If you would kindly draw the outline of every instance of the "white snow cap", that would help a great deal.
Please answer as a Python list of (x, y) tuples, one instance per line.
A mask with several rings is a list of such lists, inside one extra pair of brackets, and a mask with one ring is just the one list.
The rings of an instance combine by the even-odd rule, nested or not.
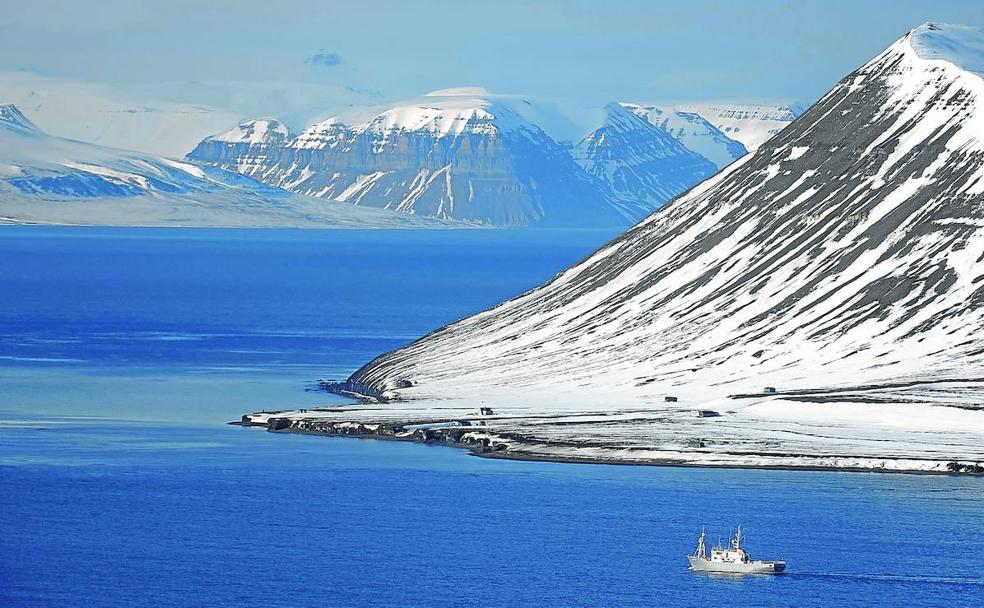
[(961, 69), (984, 77), (984, 30), (961, 25), (926, 23), (909, 32), (909, 43), (919, 58), (926, 60), (941, 60), (949, 62)]
[(367, 130), (382, 132), (393, 130), (424, 131), (441, 134), (459, 134), (466, 131), (491, 131), (491, 125), (496, 116), (487, 110), (488, 103), (482, 100), (464, 98), (461, 103), (445, 102), (431, 105), (401, 106), (385, 111), (363, 127)]
[(264, 143), (280, 143), (291, 137), (287, 126), (275, 119), (250, 119), (242, 122), (232, 129), (209, 138), (214, 141), (255, 144)]
[(481, 133), (488, 134), (515, 130), (530, 125), (512, 107), (512, 100), (489, 94), (485, 89), (478, 87), (467, 87), (433, 91), (417, 99), (395, 105), (369, 118), (352, 116), (353, 131), (381, 133), (396, 131), (418, 131), (431, 133), (441, 137), (449, 135), (456, 136), (465, 133)]
[(460, 87), (440, 89), (425, 94), (424, 97), (458, 97), (462, 96), (475, 97), (483, 97), (490, 96), (491, 92), (486, 88), (479, 86), (470, 86), (468, 87)]

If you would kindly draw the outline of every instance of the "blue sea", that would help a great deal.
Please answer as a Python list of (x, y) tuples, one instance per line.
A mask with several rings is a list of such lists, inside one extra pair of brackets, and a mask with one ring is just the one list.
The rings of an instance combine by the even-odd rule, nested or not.
[[(875, 474), (583, 465), (487, 460), (445, 447), (363, 440), (274, 434), (224, 424), (248, 410), (348, 403), (311, 388), (319, 378), (342, 378), (372, 357), (534, 286), (589, 253), (613, 235), (595, 232), (483, 231), (310, 231), (0, 227), (0, 606), (457, 606), (984, 606), (984, 485), (979, 478)], [(754, 557), (788, 559), (790, 573), (777, 577), (715, 578), (687, 572), (685, 558), (703, 525), (714, 541), (741, 522)]]

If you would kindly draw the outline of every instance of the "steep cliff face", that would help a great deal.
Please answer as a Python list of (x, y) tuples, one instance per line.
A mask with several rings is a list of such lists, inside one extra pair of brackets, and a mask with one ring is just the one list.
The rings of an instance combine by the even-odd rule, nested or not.
[(261, 178), (263, 168), (276, 160), (280, 150), (291, 138), (290, 130), (282, 122), (272, 119), (246, 120), (230, 130), (208, 138), (198, 144), (190, 158), (206, 158), (211, 159), (209, 163), (243, 174)]
[[(647, 426), (646, 434), (623, 426), (632, 446), (686, 451), (694, 432), (714, 435), (702, 451), (808, 454), (933, 458), (946, 453), (982, 459), (984, 372), (984, 100), (982, 33), (964, 27), (925, 25), (911, 32), (839, 84), (759, 149), (672, 202), (604, 248), (545, 285), (490, 310), (458, 322), (367, 364), (350, 379), (380, 398), (412, 398), (410, 408), (437, 398), (444, 404), (480, 400), (518, 412), (622, 412), (711, 406), (729, 411), (724, 435), (706, 426), (675, 436), (668, 428)], [(760, 392), (765, 385), (779, 387), (779, 394), (732, 400), (729, 395)], [(605, 427), (578, 426), (580, 435), (605, 438)], [(549, 437), (549, 422), (529, 432), (538, 437)], [(680, 406), (661, 403), (665, 395), (677, 396)]]
[(574, 157), (589, 174), (609, 184), (616, 194), (621, 205), (631, 214), (642, 217), (690, 187), (716, 173), (717, 167), (705, 157), (690, 150), (665, 131), (621, 104), (611, 103), (606, 108), (606, 119), (604, 125), (584, 138), (574, 149)]
[(274, 132), (279, 139), (280, 131), (263, 128), (251, 120), (229, 133), (204, 140), (188, 158), (246, 174), (275, 186), (308, 195), (335, 199), (357, 205), (390, 209), (406, 213), (505, 226), (619, 226), (641, 218), (646, 212), (628, 213), (615, 203), (607, 185), (582, 172), (565, 148), (504, 103), (479, 98), (430, 96), (421, 103), (394, 107), (354, 127), (334, 118), (314, 125), (293, 138), (274, 141), (269, 137), (245, 138), (241, 133)]

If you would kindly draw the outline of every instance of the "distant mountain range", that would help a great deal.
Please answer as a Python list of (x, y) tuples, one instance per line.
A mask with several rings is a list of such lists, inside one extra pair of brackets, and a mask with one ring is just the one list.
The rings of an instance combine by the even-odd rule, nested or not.
[[(280, 120), (251, 118), (230, 130), (204, 139), (186, 159), (248, 175), (269, 185), (310, 196), (329, 198), (359, 206), (383, 208), (411, 214), (497, 226), (581, 227), (629, 226), (744, 154), (747, 148), (696, 113), (634, 104), (609, 104), (604, 124), (571, 147), (555, 140), (536, 122), (546, 115), (528, 100), (490, 94), (481, 88), (439, 90), (411, 102), (390, 106), (370, 116), (355, 119), (336, 117), (317, 123), (294, 135)], [(734, 107), (735, 120), (753, 125), (748, 132), (762, 132), (759, 114)], [(782, 121), (770, 114), (769, 129)]]
[[(337, 207), (323, 206), (336, 222), (364, 217), (372, 226), (393, 214), (486, 226), (587, 227), (626, 228), (744, 154), (747, 147), (734, 137), (762, 139), (793, 115), (778, 107), (714, 106), (721, 128), (695, 110), (640, 104), (610, 103), (601, 122), (579, 141), (561, 141), (549, 134), (563, 132), (566, 139), (574, 132), (573, 123), (552, 107), (512, 96), (496, 95), (477, 87), (439, 90), (407, 103), (353, 110), (293, 133), (282, 120), (252, 119), (203, 140), (180, 162), (149, 154), (158, 168), (167, 163), (201, 172), (228, 186), (237, 179), (235, 197), (285, 201), (287, 191), (299, 195), (290, 203), (306, 208), (318, 199), (393, 212), (381, 216), (335, 217)], [(84, 151), (82, 141), (167, 150), (180, 149), (189, 137), (229, 118), (213, 107), (182, 105), (127, 97), (111, 87), (42, 76), (28, 72), (3, 72), (0, 81), (7, 95), (29, 105), (30, 113), (74, 141), (70, 158), (92, 155), (99, 145)], [(186, 184), (171, 192), (151, 186), (143, 193), (131, 178), (93, 180), (63, 165), (57, 183), (73, 187), (59, 190), (51, 179), (42, 183), (25, 178), (13, 183), (34, 184), (34, 191), (13, 189), (17, 197), (31, 196), (35, 200), (112, 200), (147, 195), (158, 201), (216, 196), (214, 182), (207, 188)], [(56, 138), (38, 136), (11, 152), (11, 164), (26, 172), (43, 169), (26, 161), (37, 144), (49, 152)], [(142, 223), (138, 204), (121, 210), (129, 222)], [(146, 210), (148, 223), (166, 221), (159, 206)], [(85, 220), (115, 222), (109, 210)], [(197, 222), (219, 221), (197, 212), (185, 219)], [(152, 179), (131, 167), (123, 173)], [(31, 208), (32, 212), (55, 210), (51, 205)], [(12, 212), (14, 193), (4, 204)], [(89, 188), (80, 187), (83, 176), (91, 183)], [(40, 149), (38, 159), (53, 160)], [(71, 223), (83, 217), (58, 217)], [(117, 150), (118, 156), (142, 156)], [(62, 204), (61, 214), (74, 207)], [(27, 220), (19, 212), (8, 216)], [(44, 214), (29, 217), (42, 222)]]
[(312, 196), (330, 198), (360, 206), (383, 208), (411, 214), (505, 226), (625, 226), (642, 217), (642, 213), (628, 214), (613, 203), (608, 185), (584, 172), (565, 147), (548, 136), (540, 127), (524, 118), (511, 100), (474, 97), (469, 90), (461, 95), (433, 95), (416, 103), (391, 107), (363, 122), (350, 125), (336, 117), (315, 124), (295, 136), (281, 123), (270, 120), (249, 120), (229, 131), (206, 139), (186, 157), (193, 161), (243, 173), (273, 186)]
[(131, 152), (50, 136), (39, 129), (13, 105), (0, 106), (0, 222), (60, 224), (162, 226), (286, 226), (331, 227), (439, 227), (447, 224), (438, 220), (354, 207), (333, 201), (306, 197), (271, 187), (237, 173), (141, 153)]

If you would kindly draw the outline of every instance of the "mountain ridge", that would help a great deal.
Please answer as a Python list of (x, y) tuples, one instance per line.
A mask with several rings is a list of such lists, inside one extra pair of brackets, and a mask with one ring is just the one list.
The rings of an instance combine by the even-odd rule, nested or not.
[(316, 123), (281, 145), (264, 142), (228, 142), (209, 137), (188, 155), (189, 159), (244, 173), (275, 186), (312, 196), (331, 198), (352, 204), (390, 209), (406, 213), (504, 226), (621, 226), (641, 218), (648, 210), (631, 212), (613, 203), (613, 196), (607, 185), (586, 174), (572, 159), (566, 148), (509, 106), (523, 100), (485, 99), (462, 95), (440, 96), (433, 94), (415, 102), (393, 106), (358, 124), (347, 124), (337, 117)]
[[(499, 226), (560, 226), (617, 225), (628, 226), (745, 153), (745, 148), (698, 114), (628, 103), (608, 105), (604, 122), (573, 145), (557, 142), (537, 123), (550, 113), (519, 97), (492, 94), (478, 86), (436, 90), (415, 100), (358, 111), (316, 122), (295, 135), (274, 119), (248, 119), (229, 131), (204, 139), (186, 158), (246, 174), (274, 186), (312, 196), (331, 198), (352, 204), (386, 208), (406, 213), (458, 219)], [(627, 108), (650, 123), (637, 122), (623, 110)], [(275, 139), (264, 138), (268, 128), (276, 131)]]
[(688, 148), (665, 130), (655, 125), (644, 116), (638, 115), (623, 104), (611, 103), (606, 106), (606, 117), (604, 125), (589, 134), (574, 148), (574, 158), (590, 175), (609, 184), (630, 216), (643, 217), (685, 190), (716, 173), (717, 167), (713, 162)]
[(676, 109), (672, 107), (666, 108), (654, 105), (623, 102), (622, 105), (668, 133), (687, 148), (711, 161), (721, 170), (735, 160), (749, 152), (742, 143), (729, 137), (723, 132), (698, 113)]

